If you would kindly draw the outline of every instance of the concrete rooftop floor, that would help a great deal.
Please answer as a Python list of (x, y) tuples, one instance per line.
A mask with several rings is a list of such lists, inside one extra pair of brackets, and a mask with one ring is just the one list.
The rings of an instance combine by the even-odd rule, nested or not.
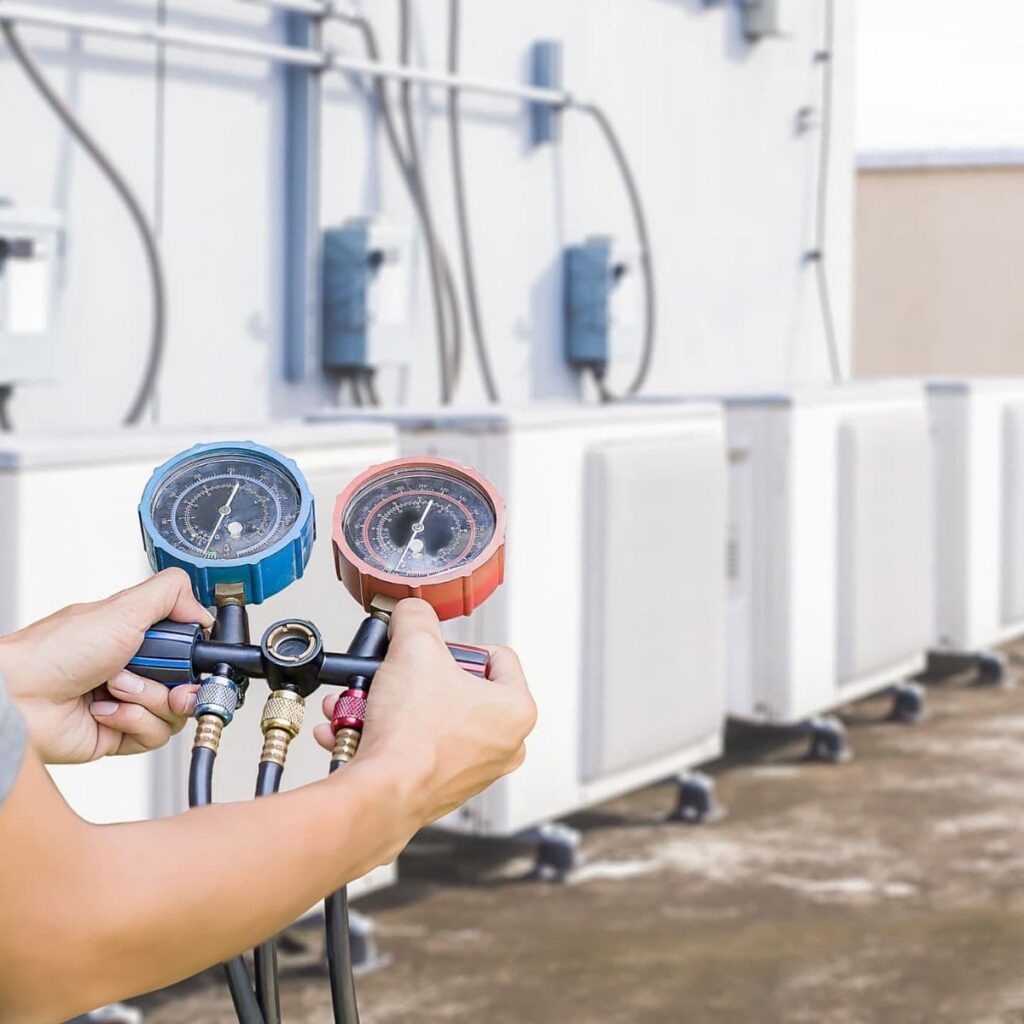
[[(527, 850), (513, 844), (423, 836), (403, 858), (401, 883), (358, 904), (376, 922), (379, 946), (393, 963), (359, 980), (363, 1024), (485, 1021), (489, 1024), (741, 1024), (1022, 1024), (1024, 1013), (1024, 688), (981, 689), (956, 680), (929, 687), (929, 720), (913, 728), (885, 722), (888, 699), (871, 699), (843, 711), (856, 758), (841, 766), (804, 763), (805, 740), (743, 735), (713, 770), (728, 818), (697, 828), (662, 821), (674, 798), (668, 787), (654, 787), (579, 815), (572, 823), (583, 830), (582, 865), (574, 881), (562, 885), (522, 880), (530, 865)], [(148, 1024), (234, 1024), (233, 1012), (217, 973), (142, 1000)], [(327, 980), (314, 969), (285, 976), (282, 1005), (286, 1024), (330, 1024)], [(1023, 673), (1011, 659), (1011, 679)]]

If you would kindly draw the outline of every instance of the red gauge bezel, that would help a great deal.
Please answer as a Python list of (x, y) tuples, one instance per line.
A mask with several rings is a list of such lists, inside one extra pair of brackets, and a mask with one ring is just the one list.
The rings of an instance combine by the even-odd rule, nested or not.
[[(396, 598), (417, 597), (430, 603), (442, 620), (468, 615), (488, 598), (503, 581), (506, 516), (504, 502), (491, 483), (475, 470), (453, 461), (429, 456), (403, 458), (372, 466), (352, 480), (336, 498), (332, 518), (332, 537), (337, 575), (355, 599), (368, 611), (374, 596), (381, 595)], [(344, 511), (359, 491), (381, 475), (411, 468), (440, 470), (465, 479), (483, 492), (494, 510), (495, 527), (493, 536), (481, 553), (470, 562), (450, 570), (418, 581), (383, 571), (371, 565), (352, 549), (344, 533)]]

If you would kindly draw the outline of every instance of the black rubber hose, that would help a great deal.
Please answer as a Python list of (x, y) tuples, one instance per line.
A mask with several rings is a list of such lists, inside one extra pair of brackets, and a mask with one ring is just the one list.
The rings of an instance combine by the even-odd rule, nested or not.
[(192, 750), (188, 783), (188, 800), (190, 808), (205, 806), (212, 803), (212, 782), (214, 765), (216, 753), (208, 747), (196, 747)]
[[(343, 888), (329, 895), (325, 901), (325, 920), (328, 966), (334, 1020), (335, 1024), (359, 1024), (359, 1014), (352, 967), (352, 958), (350, 940), (347, 889)], [(343, 762), (332, 762), (330, 768), (332, 774), (342, 766)]]
[[(343, 887), (327, 897), (325, 901), (325, 921), (329, 977), (331, 989), (334, 1024), (359, 1024), (359, 1015), (354, 983), (349, 930), (347, 889)], [(346, 653), (356, 656), (382, 658), (386, 655), (389, 642), (387, 621), (369, 615), (360, 625)], [(348, 687), (369, 692), (371, 681), (365, 677), (353, 676), (348, 679)], [(345, 762), (331, 760), (330, 774), (338, 770)]]
[[(454, 87), (447, 91), (449, 137), (454, 196), (459, 233), (464, 289), (471, 331), (481, 376), (489, 401), (496, 403), (501, 400), (490, 358), (482, 321), (466, 195), (460, 107), (460, 91)], [(453, 75), (458, 74), (461, 27), (461, 0), (449, 0), (448, 72)]]
[(843, 377), (826, 263), (828, 207), (830, 174), (832, 123), (833, 119), (835, 20), (834, 0), (824, 0), (824, 30), (823, 49), (815, 56), (821, 64), (821, 96), (820, 133), (815, 220), (815, 250), (813, 254), (824, 333), (833, 383), (842, 383)]
[[(656, 306), (657, 296), (650, 236), (643, 204), (636, 179), (618, 135), (606, 114), (596, 104), (581, 104), (572, 108), (592, 116), (608, 145), (625, 186), (639, 244), (644, 296), (644, 327), (641, 358), (633, 379), (625, 393), (630, 396), (638, 394), (644, 385), (650, 370), (656, 342)], [(612, 400), (616, 397), (605, 388), (601, 377), (602, 400)]]
[(164, 353), (166, 333), (166, 289), (164, 269), (156, 238), (139, 201), (127, 182), (104, 151), (49, 82), (36, 62), (23, 45), (14, 26), (7, 21), (0, 23), (0, 29), (14, 57), (42, 97), (70, 133), (86, 151), (120, 197), (137, 229), (144, 247), (152, 294), (151, 328), (149, 350), (142, 380), (123, 423), (134, 426), (141, 419), (155, 387)]
[[(225, 973), (236, 1015), (240, 1024), (265, 1024), (244, 961), (241, 957), (236, 957), (224, 963)], [(188, 784), (188, 797), (190, 809), (212, 804), (212, 786), (213, 772), (216, 755), (212, 748), (198, 747), (192, 750)]]
[[(254, 957), (256, 984), (256, 995), (266, 1024), (280, 1024), (281, 1015), (278, 976), (277, 951), (276, 939), (272, 938), (257, 947), (254, 951)], [(274, 762), (261, 761), (259, 765), (255, 796), (260, 797), (271, 795), (279, 791), (284, 767)]]

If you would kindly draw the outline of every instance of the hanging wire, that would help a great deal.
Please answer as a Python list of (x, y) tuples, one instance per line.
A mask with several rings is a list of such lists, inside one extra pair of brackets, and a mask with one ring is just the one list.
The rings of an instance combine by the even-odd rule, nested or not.
[(829, 190), (834, 93), (834, 69), (835, 15), (834, 0), (824, 0), (824, 28), (823, 49), (814, 55), (821, 68), (821, 115), (816, 200), (814, 249), (810, 256), (814, 262), (822, 321), (833, 383), (842, 383), (844, 376), (839, 349), (826, 262)]
[[(626, 390), (626, 396), (634, 396), (641, 391), (649, 374), (656, 342), (656, 303), (657, 299), (653, 260), (647, 220), (637, 182), (619, 137), (608, 117), (597, 104), (580, 104), (572, 107), (592, 117), (607, 143), (625, 186), (640, 249), (640, 261), (644, 300), (644, 323), (641, 356), (635, 375)], [(603, 401), (611, 401), (617, 398), (605, 385), (603, 371), (596, 369), (594, 373)]]
[[(442, 256), (428, 194), (426, 189), (418, 143), (412, 100), (413, 83), (406, 79), (399, 84), (400, 109), (405, 135), (406, 159), (411, 187), (415, 189), (418, 200), (421, 223), (427, 247), (435, 301), (435, 316), (438, 325), (441, 392), (442, 404), (449, 404), (454, 396), (461, 369), (461, 318), (446, 257)], [(404, 65), (408, 65), (411, 59), (412, 23), (411, 0), (399, 0), (400, 25), (399, 60)]]
[[(489, 401), (496, 404), (500, 399), (483, 328), (466, 195), (461, 125), (460, 93), (457, 88), (447, 90), (449, 137), (454, 193), (460, 243), (464, 289), (471, 331), (481, 375)], [(458, 73), (461, 26), (461, 0), (449, 0), (448, 72), (454, 76)]]
[(49, 107), (93, 160), (121, 199), (137, 229), (144, 247), (152, 294), (150, 342), (143, 376), (130, 407), (123, 420), (125, 425), (135, 425), (140, 421), (154, 392), (164, 354), (166, 330), (166, 290), (164, 270), (156, 238), (139, 201), (129, 185), (108, 156), (56, 91), (22, 43), (18, 31), (11, 22), (5, 21), (0, 24), (0, 29), (13, 56)]

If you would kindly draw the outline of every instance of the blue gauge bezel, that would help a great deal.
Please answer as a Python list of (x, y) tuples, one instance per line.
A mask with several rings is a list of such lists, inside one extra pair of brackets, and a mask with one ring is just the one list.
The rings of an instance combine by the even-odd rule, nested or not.
[[(246, 603), (258, 604), (284, 589), (303, 575), (316, 537), (314, 499), (304, 476), (295, 461), (270, 448), (251, 441), (230, 441), (198, 444), (174, 456), (155, 469), (144, 489), (139, 506), (140, 524), (147, 556), (155, 572), (174, 566), (182, 569), (190, 576), (197, 599), (206, 606), (215, 605), (217, 584), (240, 584), (244, 586)], [(293, 526), (274, 544), (250, 558), (208, 559), (176, 549), (157, 529), (151, 511), (155, 494), (167, 477), (185, 463), (206, 456), (233, 453), (256, 455), (274, 463), (292, 479), (300, 494), (299, 513)]]

